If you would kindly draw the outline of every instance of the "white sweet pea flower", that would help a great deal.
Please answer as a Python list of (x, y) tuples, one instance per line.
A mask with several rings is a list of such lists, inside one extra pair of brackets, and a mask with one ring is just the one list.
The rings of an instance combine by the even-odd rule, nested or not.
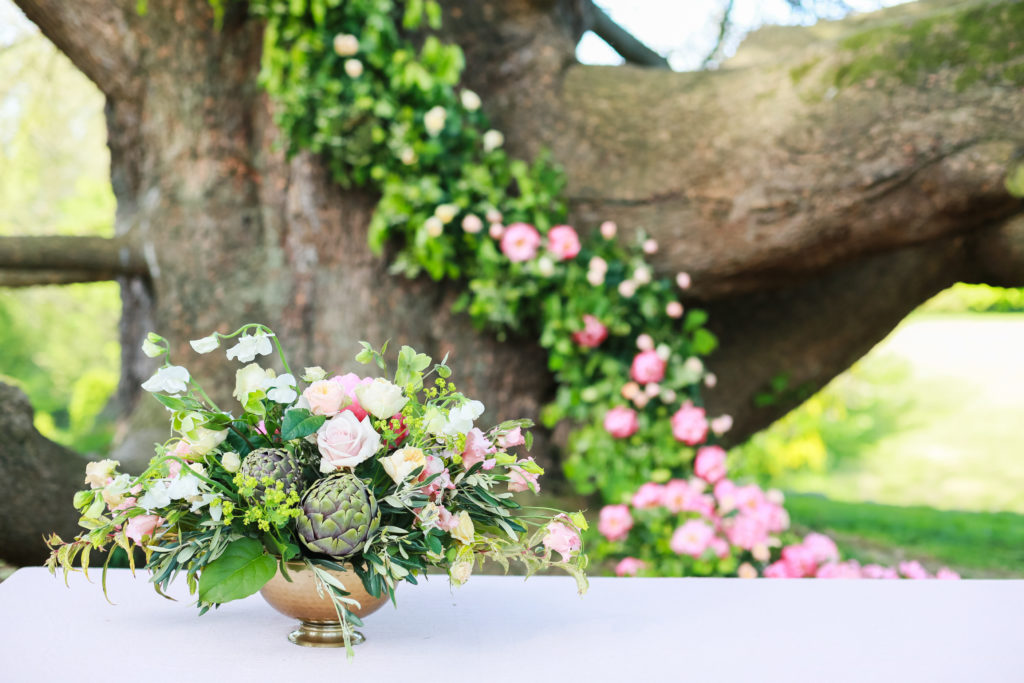
[(197, 456), (204, 456), (222, 443), (227, 438), (228, 430), (223, 430), (217, 431), (201, 427), (195, 430), (194, 437), (188, 440), (190, 454)]
[(158, 357), (164, 353), (164, 348), (159, 345), (154, 343), (149, 339), (147, 338), (143, 343), (141, 348), (143, 352), (147, 357), (152, 358)]
[(137, 506), (149, 511), (168, 506), (172, 500), (168, 494), (168, 482), (164, 480), (157, 480), (151, 484), (150, 488), (140, 497), (137, 500)]
[(186, 391), (188, 382), (190, 377), (188, 370), (181, 366), (169, 366), (158, 369), (156, 373), (148, 380), (141, 385), (144, 390), (150, 392), (161, 392), (169, 394), (179, 394)]
[(104, 486), (107, 479), (111, 477), (119, 464), (116, 460), (105, 459), (103, 460), (88, 463), (86, 467), (86, 477), (84, 482), (90, 485), (92, 489), (100, 488)]
[(356, 386), (355, 392), (360, 406), (378, 419), (387, 419), (397, 414), (402, 410), (409, 400), (403, 393), (401, 388), (385, 379), (375, 378), (372, 382)]
[(272, 369), (264, 369), (254, 362), (249, 364), (236, 372), (236, 386), (233, 395), (241, 404), (245, 404), (250, 394), (260, 390), (266, 381), (274, 378), (275, 374)]
[(296, 381), (293, 375), (285, 373), (275, 378), (268, 378), (262, 383), (261, 388), (266, 392), (269, 399), (278, 403), (285, 404), (290, 404), (296, 400), (298, 394), (295, 389), (296, 385)]
[(483, 136), (483, 146), (485, 151), (488, 152), (492, 151), (504, 145), (504, 136), (500, 131), (492, 129), (486, 132)]
[(473, 427), (473, 423), (485, 410), (484, 404), (479, 401), (473, 400), (452, 409), (449, 413), (447, 423), (444, 428), (444, 433), (451, 436), (458, 434), (466, 434)]
[(443, 107), (439, 105), (428, 110), (424, 116), (424, 125), (429, 135), (433, 137), (437, 136), (444, 128), (447, 117), (447, 110)]
[(257, 355), (267, 355), (271, 354), (273, 350), (269, 335), (261, 330), (252, 335), (245, 334), (239, 338), (236, 344), (232, 348), (228, 349), (226, 353), (229, 360), (237, 358), (237, 361), (247, 363), (253, 361)]
[(481, 107), (482, 103), (481, 99), (474, 91), (466, 89), (460, 93), (460, 99), (463, 107), (468, 111), (476, 111)]
[(424, 429), (429, 433), (436, 435), (444, 433), (447, 422), (447, 419), (442, 411), (437, 406), (431, 405), (426, 407), (423, 420)]
[(205, 354), (214, 350), (220, 346), (219, 338), (215, 333), (208, 336), (197, 340), (192, 340), (189, 342), (194, 351), (200, 354)]
[(191, 474), (182, 474), (182, 475), (170, 480), (169, 484), (166, 491), (169, 498), (173, 500), (188, 498), (201, 494), (200, 487), (201, 480), (197, 477)]

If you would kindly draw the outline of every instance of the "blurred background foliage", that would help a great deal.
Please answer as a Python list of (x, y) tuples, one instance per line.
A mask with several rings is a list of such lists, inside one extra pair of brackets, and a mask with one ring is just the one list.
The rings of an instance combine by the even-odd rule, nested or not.
[[(102, 95), (62, 54), (37, 32), (29, 32), (0, 47), (0, 235), (113, 235), (115, 201), (111, 188)], [(119, 290), (116, 282), (84, 285), (0, 289), (0, 378), (17, 384), (28, 393), (36, 410), (36, 427), (49, 438), (84, 452), (105, 452), (112, 437), (112, 420), (103, 411), (116, 387), (120, 371), (117, 326), (120, 314)]]

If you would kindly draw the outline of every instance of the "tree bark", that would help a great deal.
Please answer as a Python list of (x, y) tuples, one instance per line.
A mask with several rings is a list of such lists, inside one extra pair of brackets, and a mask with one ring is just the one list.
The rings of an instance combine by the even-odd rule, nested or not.
[(84, 459), (72, 451), (47, 440), (33, 427), (33, 411), (25, 394), (15, 387), (0, 383), (0, 466), (0, 480), (3, 484), (3, 503), (0, 507), (0, 558), (17, 565), (41, 564), (49, 554), (42, 537), (56, 533), (66, 540), (73, 538), (78, 530), (78, 514), (71, 504), (73, 493), (84, 487)]
[[(920, 3), (837, 24), (762, 32), (720, 71), (684, 74), (631, 67), (586, 67), (574, 63), (574, 47), (587, 24), (584, 0), (453, 0), (446, 3), (446, 31), (467, 53), (467, 79), (507, 138), (511, 154), (530, 156), (547, 146), (567, 169), (573, 220), (582, 226), (613, 218), (628, 232), (642, 227), (661, 243), (656, 265), (665, 274), (688, 270), (695, 282), (684, 303), (709, 307), (723, 347), (708, 363), (721, 379), (709, 398), (713, 413), (733, 413), (737, 439), (768, 423), (848, 366), (922, 300), (959, 278), (1021, 284), (1024, 245), (1017, 201), (1002, 186), (1006, 170), (1024, 141), (1024, 96), (1015, 80), (1022, 60), (1019, 4), (980, 2), (947, 10), (945, 2)], [(113, 182), (118, 202), (116, 229), (147, 255), (147, 277), (123, 277), (123, 377), (119, 396), (128, 408), (116, 457), (129, 464), (148, 459), (153, 442), (168, 437), (164, 410), (153, 400), (138, 401), (138, 386), (154, 369), (138, 348), (149, 328), (174, 341), (173, 354), (228, 404), (234, 374), (220, 355), (192, 356), (186, 341), (255, 320), (274, 326), (291, 352), (293, 368), (314, 363), (339, 371), (351, 370), (358, 340), (409, 344), (439, 357), (451, 352), (460, 388), (487, 400), (489, 420), (536, 414), (553, 390), (543, 351), (528, 338), (501, 342), (475, 333), (466, 319), (448, 311), (462, 284), (395, 279), (366, 247), (366, 228), (376, 197), (339, 189), (312, 155), (284, 158), (267, 99), (258, 86), (261, 28), (241, 3), (228, 3), (223, 28), (216, 31), (207, 0), (152, 0), (143, 16), (112, 1), (17, 0), (18, 4), (107, 94)], [(970, 64), (952, 46), (987, 31), (988, 62)], [(751, 399), (782, 373), (793, 387), (769, 407), (754, 408)], [(550, 464), (553, 452), (542, 438), (534, 451)]]

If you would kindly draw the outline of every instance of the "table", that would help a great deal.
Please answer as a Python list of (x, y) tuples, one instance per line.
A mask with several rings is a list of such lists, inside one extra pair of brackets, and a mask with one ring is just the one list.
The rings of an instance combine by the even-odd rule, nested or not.
[[(356, 647), (355, 659), (347, 662), (344, 651), (295, 647), (284, 638), (295, 622), (271, 610), (258, 595), (226, 605), (200, 618), (189, 601), (169, 602), (156, 594), (142, 572), (134, 579), (127, 570), (109, 570), (108, 587), (113, 607), (104, 600), (100, 585), (89, 585), (80, 574), (71, 575), (70, 588), (41, 568), (25, 568), (0, 585), (0, 682), (33, 683), (63, 680), (228, 681), (477, 681), (642, 682), (663, 681), (785, 681), (789, 682), (888, 681), (1024, 682), (1024, 581), (872, 581), (594, 578), (586, 596), (578, 598), (570, 578), (474, 576), (466, 586), (452, 590), (442, 575), (418, 586), (401, 586), (398, 610), (388, 606), (366, 619), (367, 642)], [(183, 582), (171, 594), (187, 599)]]

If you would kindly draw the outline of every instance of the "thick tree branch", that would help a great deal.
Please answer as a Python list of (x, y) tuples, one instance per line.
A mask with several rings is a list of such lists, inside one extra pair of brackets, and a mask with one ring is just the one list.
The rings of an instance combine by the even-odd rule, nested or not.
[(612, 47), (626, 62), (640, 66), (653, 67), (663, 69), (671, 69), (667, 59), (647, 46), (616, 22), (601, 8), (590, 1), (587, 10), (589, 17), (590, 29)]
[(129, 26), (135, 11), (135, 0), (14, 0), (27, 17), (88, 77), (107, 95), (117, 95), (125, 92), (134, 75), (139, 46)]
[(73, 282), (90, 282), (116, 279), (121, 276), (142, 276), (147, 274), (147, 265), (142, 253), (131, 240), (124, 236), (112, 238), (59, 236), (0, 236), (0, 286), (23, 286), (39, 284), (65, 284)]

